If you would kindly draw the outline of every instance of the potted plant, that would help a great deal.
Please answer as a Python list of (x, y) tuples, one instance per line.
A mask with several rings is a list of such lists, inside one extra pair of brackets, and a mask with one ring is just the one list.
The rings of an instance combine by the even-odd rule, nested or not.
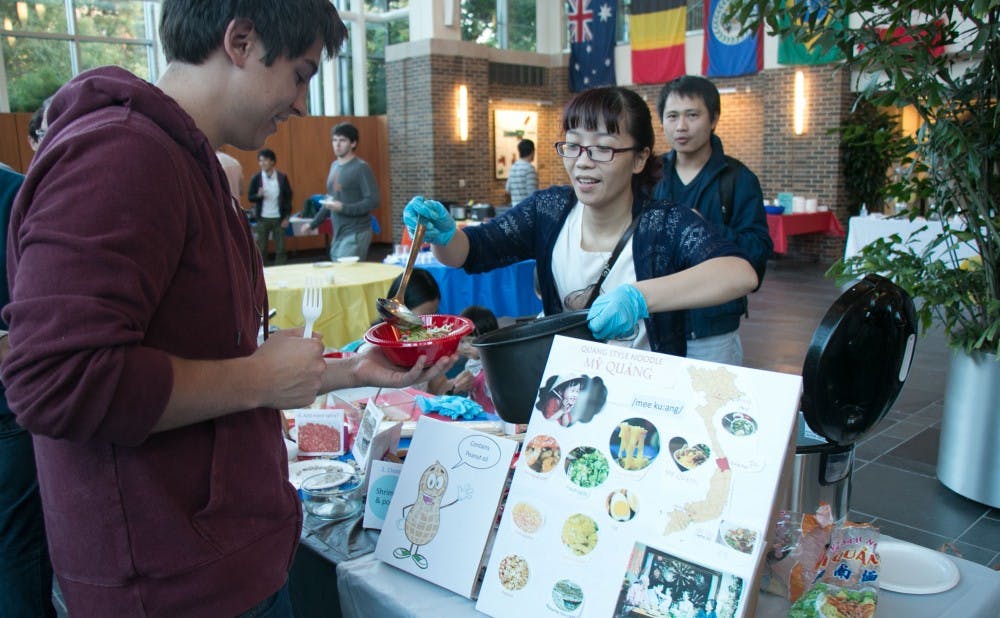
[[(881, 273), (908, 291), (916, 300), (924, 331), (937, 318), (954, 353), (947, 391), (937, 474), (944, 484), (961, 494), (996, 507), (1000, 504), (1000, 423), (996, 422), (1000, 361), (1000, 141), (1000, 6), (995, 2), (967, 2), (963, 0), (846, 0), (834, 3), (803, 1), (788, 7), (786, 0), (733, 0), (734, 15), (751, 29), (763, 19), (773, 34), (793, 36), (799, 42), (811, 41), (825, 50), (837, 47), (846, 59), (840, 70), (857, 71), (860, 97), (878, 106), (913, 106), (920, 120), (912, 154), (902, 159), (902, 176), (885, 187), (886, 193), (907, 201), (924, 203), (927, 217), (940, 220), (944, 231), (924, 250), (917, 250), (903, 239), (886, 239), (867, 246), (858, 255), (833, 265), (831, 275), (848, 280), (870, 273)], [(958, 259), (955, 248), (966, 242), (974, 249), (972, 259)]]
[(865, 206), (868, 212), (884, 212), (890, 178), (887, 172), (893, 165), (912, 153), (914, 147), (913, 140), (903, 135), (899, 128), (898, 116), (890, 114), (864, 99), (859, 99), (845, 122), (829, 131), (839, 134), (840, 156), (843, 174), (848, 181), (845, 186), (849, 201), (848, 210), (851, 215), (858, 215), (861, 207)]

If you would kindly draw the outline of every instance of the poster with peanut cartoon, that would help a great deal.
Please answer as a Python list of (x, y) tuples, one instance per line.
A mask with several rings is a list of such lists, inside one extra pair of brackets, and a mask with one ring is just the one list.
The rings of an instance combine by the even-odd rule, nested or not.
[(551, 349), (476, 606), (479, 611), (492, 615), (682, 618), (750, 616), (756, 597), (757, 573), (765, 554), (764, 538), (774, 512), (780, 475), (791, 443), (801, 389), (801, 377), (694, 360), (557, 336)]
[(384, 521), (375, 554), (382, 561), (472, 599), (476, 591), (481, 564), (496, 522), (499, 507), (517, 444), (509, 439), (466, 429), (457, 424), (422, 417), (418, 421)]

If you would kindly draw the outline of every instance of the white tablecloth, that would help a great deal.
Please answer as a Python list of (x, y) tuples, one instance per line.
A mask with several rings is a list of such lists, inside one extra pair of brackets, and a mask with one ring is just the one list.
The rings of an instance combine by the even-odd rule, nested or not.
[[(918, 232), (909, 245), (918, 254), (924, 250), (930, 242), (942, 233), (942, 224), (938, 221), (929, 221), (923, 218), (918, 218), (911, 221), (907, 219), (887, 218), (877, 215), (850, 218), (844, 253), (845, 259), (854, 256), (864, 247), (876, 240), (898, 234), (903, 244), (914, 233), (926, 226), (925, 230)], [(955, 247), (956, 257), (960, 260), (976, 254), (974, 247), (963, 244)], [(936, 249), (934, 257), (938, 258), (944, 255), (946, 248), (942, 245)]]
[[(343, 618), (366, 618), (372, 616), (383, 618), (423, 618), (429, 616), (440, 618), (461, 618), (484, 615), (474, 610), (474, 602), (384, 563), (370, 554), (337, 564), (337, 584)], [(879, 593), (877, 615), (886, 617), (929, 618), (951, 617), (984, 618), (997, 616), (1000, 605), (1000, 572), (963, 559), (952, 557), (959, 570), (961, 578), (957, 586), (946, 592), (927, 595), (912, 595), (883, 591)], [(755, 617), (763, 618), (787, 616), (789, 605), (787, 600), (771, 594), (760, 594)]]

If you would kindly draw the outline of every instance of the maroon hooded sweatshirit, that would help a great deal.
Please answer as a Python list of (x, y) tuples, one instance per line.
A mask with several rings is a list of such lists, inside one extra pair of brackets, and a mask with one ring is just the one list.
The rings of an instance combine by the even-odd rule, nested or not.
[(149, 433), (168, 403), (173, 377), (168, 354), (187, 359), (221, 359), (251, 355), (266, 300), (261, 266), (245, 218), (233, 208), (226, 177), (206, 137), (183, 110), (160, 90), (120, 69), (104, 68), (84, 73), (60, 90), (48, 110), (49, 129), (11, 213), (8, 269), (13, 299), (3, 313), (11, 328), (12, 353), (2, 368), (8, 397), (19, 423), (33, 433), (51, 557), (73, 618), (121, 616), (233, 616), (255, 605), (284, 584), (298, 538), (302, 515), (296, 493), (287, 480), (286, 456), (277, 412), (272, 409), (248, 410), (168, 432)]

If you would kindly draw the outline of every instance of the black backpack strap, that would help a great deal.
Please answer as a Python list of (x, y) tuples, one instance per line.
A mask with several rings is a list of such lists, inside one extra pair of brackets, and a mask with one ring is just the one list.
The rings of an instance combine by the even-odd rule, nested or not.
[(718, 190), (723, 216), (723, 223), (727, 227), (732, 217), (732, 212), (734, 205), (734, 198), (736, 177), (740, 169), (743, 165), (738, 159), (725, 155), (725, 166), (719, 177), (718, 186)]

